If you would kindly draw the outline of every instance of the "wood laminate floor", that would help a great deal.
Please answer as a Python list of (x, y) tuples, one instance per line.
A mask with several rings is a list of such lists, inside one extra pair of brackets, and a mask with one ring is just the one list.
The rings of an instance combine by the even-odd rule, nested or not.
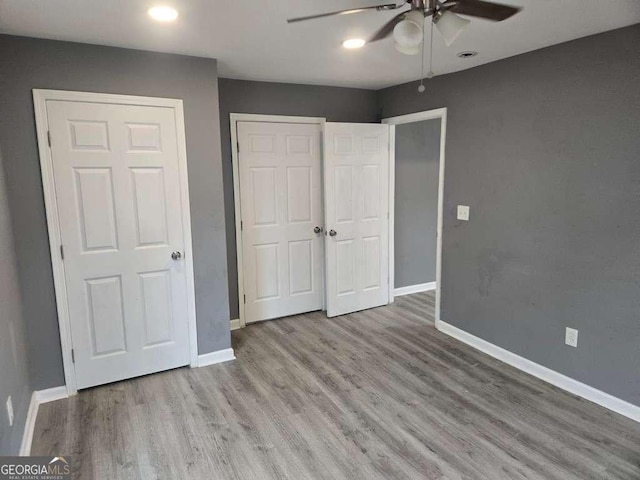
[(71, 456), (75, 477), (86, 479), (308, 479), (640, 479), (640, 425), (516, 370), (436, 331), (432, 324), (434, 301), (431, 293), (397, 298), (393, 305), (328, 320), (321, 312), (251, 325), (232, 334), (237, 361), (203, 368), (175, 370), (83, 391), (75, 397), (40, 406), (31, 454)]

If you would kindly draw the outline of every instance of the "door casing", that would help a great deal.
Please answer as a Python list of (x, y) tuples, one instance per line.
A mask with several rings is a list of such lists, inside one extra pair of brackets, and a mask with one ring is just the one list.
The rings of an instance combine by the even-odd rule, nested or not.
[(53, 160), (49, 146), (48, 137), (49, 128), (46, 107), (46, 102), (50, 100), (93, 103), (165, 107), (173, 109), (175, 114), (178, 152), (179, 179), (181, 194), (182, 226), (184, 238), (184, 257), (187, 285), (187, 307), (189, 336), (190, 366), (196, 367), (198, 362), (195, 296), (190, 210), (188, 183), (186, 146), (183, 107), (183, 100), (148, 97), (54, 90), (33, 89), (33, 95), (39, 153), (50, 247), (51, 262), (53, 271), (66, 389), (68, 395), (74, 395), (77, 391), (76, 381), (72, 353), (73, 346), (68, 308), (65, 269), (60, 250), (62, 244), (53, 170)]
[(389, 298), (393, 303), (394, 295), (394, 205), (395, 177), (395, 125), (417, 122), (434, 119), (441, 119), (439, 171), (438, 194), (437, 229), (436, 256), (436, 294), (434, 318), (436, 329), (440, 320), (441, 297), (442, 251), (443, 211), (444, 197), (445, 153), (447, 114), (447, 107), (386, 118), (382, 122), (390, 125), (390, 219), (389, 223), (390, 267)]

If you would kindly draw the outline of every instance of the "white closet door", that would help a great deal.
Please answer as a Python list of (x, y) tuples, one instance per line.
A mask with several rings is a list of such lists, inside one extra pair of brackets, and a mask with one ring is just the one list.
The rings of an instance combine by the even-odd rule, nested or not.
[(326, 228), (328, 232), (326, 249), (327, 303), (327, 313), (329, 317), (388, 304), (388, 269), (389, 147), (389, 125), (375, 124), (325, 123), (325, 204)]
[(174, 109), (158, 107), (61, 101), (47, 101), (47, 114), (50, 133), (57, 202), (64, 253), (64, 266), (77, 385), (79, 389), (186, 365), (190, 359), (188, 324), (187, 281), (183, 258), (172, 259), (172, 252), (184, 252), (176, 122)]
[(320, 125), (252, 122), (237, 122), (241, 203), (243, 270), (245, 297), (245, 322), (252, 322), (323, 309), (323, 234), (313, 230), (322, 226), (321, 166), (320, 157)]

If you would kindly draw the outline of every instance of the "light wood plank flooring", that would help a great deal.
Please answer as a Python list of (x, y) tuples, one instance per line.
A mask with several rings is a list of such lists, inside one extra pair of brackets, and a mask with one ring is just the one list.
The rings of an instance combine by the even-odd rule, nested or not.
[(42, 405), (37, 420), (32, 455), (71, 455), (76, 478), (91, 479), (272, 479), (614, 479), (640, 479), (640, 425), (511, 368), (436, 331), (432, 324), (434, 300), (431, 293), (397, 298), (394, 305), (331, 319), (316, 313), (256, 324), (232, 334), (237, 361), (198, 369), (180, 369), (84, 391), (73, 398)]

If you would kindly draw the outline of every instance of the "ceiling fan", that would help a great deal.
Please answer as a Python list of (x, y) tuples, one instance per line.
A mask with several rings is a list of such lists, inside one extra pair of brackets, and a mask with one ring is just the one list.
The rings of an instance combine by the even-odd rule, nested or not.
[(423, 34), (424, 18), (430, 16), (436, 28), (444, 38), (448, 46), (457, 38), (460, 33), (470, 22), (456, 14), (482, 18), (495, 21), (502, 21), (519, 12), (521, 8), (479, 0), (408, 0), (400, 4), (385, 4), (344, 10), (302, 17), (288, 19), (287, 23), (292, 23), (325, 17), (344, 15), (373, 10), (380, 11), (387, 11), (400, 9), (409, 4), (411, 8), (398, 14), (381, 27), (368, 41), (369, 43), (384, 39), (393, 33), (396, 47), (400, 52), (410, 55), (418, 54), (423, 40)]

